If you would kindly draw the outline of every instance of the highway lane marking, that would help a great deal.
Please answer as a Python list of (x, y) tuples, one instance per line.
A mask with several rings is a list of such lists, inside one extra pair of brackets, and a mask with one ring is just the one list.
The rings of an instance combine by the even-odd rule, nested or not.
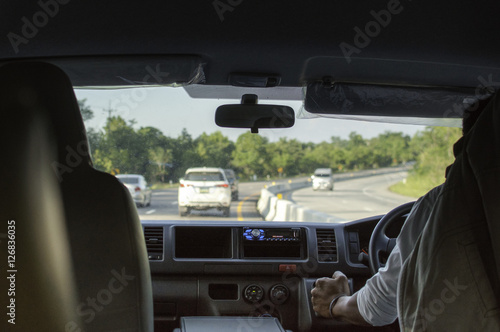
[(173, 205), (174, 205), (178, 203), (178, 201), (175, 201), (170, 203)]
[(256, 193), (255, 193), (246, 197), (241, 201), (239, 203), (237, 209), (237, 220), (240, 221), (244, 221), (244, 219), (242, 215), (242, 207), (243, 205), (246, 201), (254, 196), (260, 195), (260, 192)]
[[(399, 205), (404, 204), (399, 201), (398, 200), (387, 197), (381, 196), (378, 192), (374, 190), (369, 188), (374, 186), (375, 185), (371, 185), (362, 189), (362, 193), (367, 196), (375, 199), (382, 202), (395, 205)], [(391, 194), (392, 193), (387, 188), (387, 193)], [(408, 201), (412, 201), (410, 197), (408, 197)], [(393, 193), (392, 194), (396, 195), (398, 194)]]
[(151, 214), (157, 211), (155, 209), (151, 209), (153, 210), (150, 210), (144, 213), (147, 214)]

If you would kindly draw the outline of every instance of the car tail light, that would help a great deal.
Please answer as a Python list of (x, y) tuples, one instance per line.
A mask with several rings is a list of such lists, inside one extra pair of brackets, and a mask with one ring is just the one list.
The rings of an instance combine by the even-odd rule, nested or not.
[(189, 187), (193, 185), (187, 184), (180, 184), (180, 187)]
[(221, 184), (216, 186), (217, 187), (222, 187), (227, 188), (230, 186), (227, 184)]
[(135, 192), (137, 192), (141, 191), (141, 188), (137, 186), (135, 188)]

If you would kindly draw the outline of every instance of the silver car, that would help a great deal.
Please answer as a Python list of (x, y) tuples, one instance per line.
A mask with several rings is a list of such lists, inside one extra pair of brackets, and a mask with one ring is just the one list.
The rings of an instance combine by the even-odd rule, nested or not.
[(116, 176), (120, 182), (122, 182), (129, 191), (134, 201), (138, 207), (150, 206), (151, 202), (152, 195), (152, 191), (144, 177), (144, 176), (136, 174), (121, 174)]

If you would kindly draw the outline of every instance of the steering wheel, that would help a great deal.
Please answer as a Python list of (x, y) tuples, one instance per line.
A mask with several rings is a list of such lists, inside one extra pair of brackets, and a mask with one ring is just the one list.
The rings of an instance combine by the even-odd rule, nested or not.
[(380, 258), (380, 253), (386, 253), (388, 254), (392, 251), (396, 244), (396, 239), (387, 237), (385, 231), (391, 224), (410, 212), (415, 202), (410, 202), (399, 206), (389, 212), (380, 219), (373, 231), (371, 236), (368, 249), (369, 257), (369, 264), (370, 272), (373, 274), (377, 273), (379, 268), (381, 267)]

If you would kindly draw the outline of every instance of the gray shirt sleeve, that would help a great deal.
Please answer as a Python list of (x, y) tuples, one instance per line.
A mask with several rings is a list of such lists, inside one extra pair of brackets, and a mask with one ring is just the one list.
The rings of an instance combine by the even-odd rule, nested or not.
[(357, 302), (361, 316), (369, 323), (374, 326), (381, 326), (393, 323), (397, 317), (397, 291), (399, 275), (401, 268), (401, 259), (399, 247), (396, 245), (391, 254), (385, 267), (379, 270), (373, 277), (369, 279), (364, 287), (358, 291)]

